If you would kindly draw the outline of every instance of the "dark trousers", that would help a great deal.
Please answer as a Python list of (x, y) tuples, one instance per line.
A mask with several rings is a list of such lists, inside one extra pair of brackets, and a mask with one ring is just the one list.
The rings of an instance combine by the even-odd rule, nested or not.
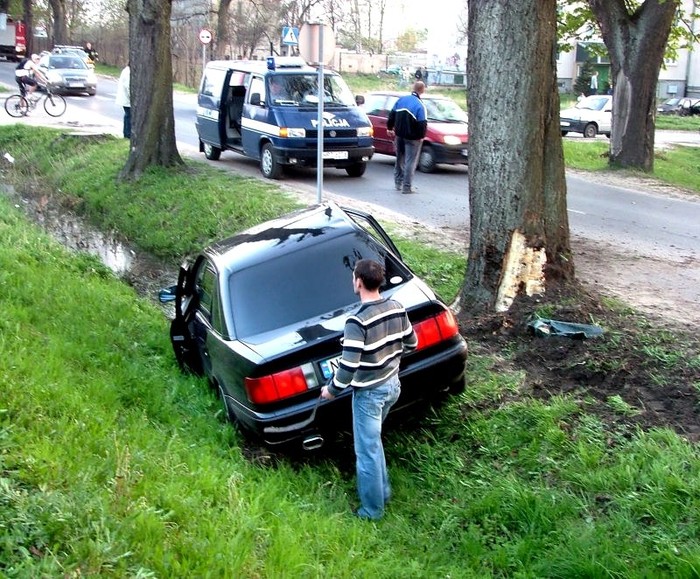
[(123, 130), (123, 134), (124, 138), (130, 138), (131, 134), (131, 116), (130, 107), (124, 106)]

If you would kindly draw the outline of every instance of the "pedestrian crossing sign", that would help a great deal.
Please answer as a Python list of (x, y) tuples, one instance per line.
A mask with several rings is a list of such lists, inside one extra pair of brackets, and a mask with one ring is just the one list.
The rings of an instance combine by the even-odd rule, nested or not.
[(295, 27), (283, 27), (282, 38), (282, 44), (292, 46), (298, 45), (299, 29)]

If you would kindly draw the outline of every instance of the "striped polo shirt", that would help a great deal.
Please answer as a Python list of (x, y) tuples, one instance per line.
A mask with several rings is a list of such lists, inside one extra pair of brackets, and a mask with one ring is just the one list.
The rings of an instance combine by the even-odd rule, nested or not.
[(332, 384), (328, 387), (331, 394), (336, 395), (349, 386), (357, 388), (371, 387), (385, 381), (398, 372), (400, 359), (403, 352), (414, 350), (417, 346), (417, 338), (403, 306), (394, 300), (382, 299), (376, 301), (363, 303), (357, 312), (347, 319), (344, 331), (342, 356)]

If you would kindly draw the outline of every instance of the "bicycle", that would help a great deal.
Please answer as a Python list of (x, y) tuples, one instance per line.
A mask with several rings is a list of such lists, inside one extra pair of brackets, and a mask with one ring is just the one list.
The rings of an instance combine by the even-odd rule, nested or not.
[(5, 110), (11, 117), (18, 118), (28, 115), (29, 111), (35, 109), (39, 102), (43, 100), (43, 107), (47, 114), (53, 117), (59, 117), (65, 113), (67, 106), (65, 98), (52, 92), (49, 86), (44, 87), (45, 95), (36, 95), (36, 91), (26, 96), (19, 94), (14, 94), (8, 97), (5, 102)]

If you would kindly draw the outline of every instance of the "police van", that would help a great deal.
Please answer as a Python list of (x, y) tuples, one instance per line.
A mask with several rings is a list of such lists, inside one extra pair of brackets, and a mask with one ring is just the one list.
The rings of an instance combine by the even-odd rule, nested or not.
[[(264, 61), (211, 61), (206, 66), (199, 89), (196, 122), (200, 149), (209, 160), (218, 160), (223, 150), (231, 150), (259, 161), (262, 174), (271, 179), (279, 178), (285, 166), (317, 167), (318, 145), (318, 71), (297, 57), (271, 57)], [(374, 152), (372, 126), (367, 116), (357, 105), (352, 93), (338, 73), (324, 70), (323, 113), (323, 166), (344, 169), (350, 177), (362, 177)]]

